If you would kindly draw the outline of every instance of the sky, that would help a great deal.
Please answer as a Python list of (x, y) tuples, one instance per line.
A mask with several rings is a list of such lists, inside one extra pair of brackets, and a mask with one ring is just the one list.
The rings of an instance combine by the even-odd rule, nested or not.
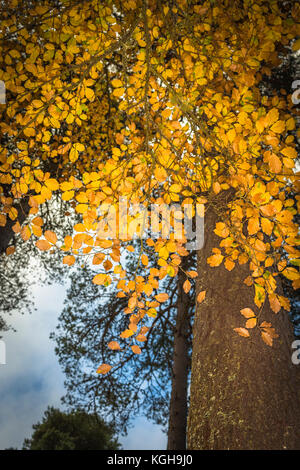
[[(31, 314), (22, 314), (14, 312), (9, 323), (18, 331), (1, 333), (6, 347), (6, 364), (0, 364), (0, 449), (2, 450), (10, 447), (21, 448), (25, 438), (31, 437), (32, 431), (32, 425), (41, 420), (45, 410), (49, 406), (62, 408), (60, 400), (64, 393), (64, 377), (54, 351), (55, 343), (49, 339), (49, 335), (56, 327), (59, 315), (62, 309), (65, 292), (65, 287), (58, 285), (50, 286), (32, 286), (32, 293), (35, 300), (36, 311)], [(160, 427), (142, 417), (137, 417), (127, 436), (118, 438), (125, 450), (143, 449), (162, 450), (166, 448), (166, 436), (162, 431)]]

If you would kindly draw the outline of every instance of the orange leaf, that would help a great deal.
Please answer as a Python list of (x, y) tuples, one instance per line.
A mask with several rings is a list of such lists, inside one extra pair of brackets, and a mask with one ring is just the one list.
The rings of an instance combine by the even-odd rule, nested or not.
[(253, 280), (251, 276), (249, 276), (242, 282), (248, 286), (254, 285), (253, 284)]
[(35, 217), (32, 221), (33, 224), (37, 226), (42, 226), (43, 224), (43, 219), (40, 217)]
[(270, 169), (273, 173), (280, 173), (282, 166), (281, 160), (279, 158), (276, 154), (272, 153), (269, 157), (268, 161)]
[(13, 254), (15, 251), (15, 246), (10, 246), (6, 248), (6, 254), (7, 256)]
[(251, 308), (245, 308), (241, 310), (240, 309), (240, 313), (246, 318), (250, 318), (255, 317), (255, 314)]
[(42, 236), (42, 228), (40, 226), (36, 225), (32, 225), (32, 227), (31, 228), (34, 235), (39, 238)]
[(216, 267), (218, 266), (222, 263), (224, 256), (218, 253), (213, 255), (207, 259), (207, 263), (212, 267)]
[(188, 271), (187, 273), (189, 277), (194, 278), (198, 277), (198, 273), (195, 271)]
[(270, 308), (276, 313), (278, 313), (280, 311), (281, 307), (281, 305), (276, 295), (277, 294), (269, 294), (268, 299), (269, 297)]
[(142, 265), (143, 264), (145, 266), (149, 265), (148, 264), (148, 256), (144, 254), (141, 256)]
[(7, 218), (5, 214), (0, 214), (0, 226), (4, 227), (6, 224)]
[(235, 264), (231, 259), (227, 258), (224, 263), (225, 268), (229, 271), (233, 270), (235, 266)]
[(38, 249), (42, 251), (46, 251), (50, 249), (52, 247), (50, 243), (46, 240), (38, 240), (35, 245), (36, 245)]
[(28, 226), (24, 226), (21, 231), (20, 234), (23, 240), (26, 241), (30, 238), (31, 234), (31, 232)]
[(136, 354), (141, 354), (141, 350), (139, 346), (135, 345), (132, 345), (131, 347), (132, 351)]
[(241, 336), (245, 337), (249, 337), (250, 335), (247, 329), (242, 327), (238, 327), (240, 328), (234, 328), (234, 332), (235, 331)]
[(269, 332), (263, 331), (262, 330), (261, 334), (263, 341), (268, 345), (272, 347), (273, 343), (273, 338), (267, 333)]
[(146, 336), (145, 336), (141, 334), (140, 334), (136, 336), (136, 340), (140, 341), (141, 342), (147, 341), (147, 340)]
[(119, 343), (116, 341), (112, 341), (108, 343), (108, 348), (112, 349), (113, 350), (119, 350), (121, 349)]
[(202, 291), (198, 294), (197, 299), (197, 300), (199, 303), (203, 302), (204, 298), (205, 300), (206, 294), (206, 290), (205, 290), (203, 291)]
[(103, 253), (96, 253), (93, 258), (93, 262), (91, 262), (95, 265), (97, 265), (101, 264), (105, 257), (105, 254)]
[(257, 217), (251, 217), (248, 222), (248, 231), (249, 235), (254, 235), (259, 229), (259, 218)]
[(44, 234), (44, 235), (47, 241), (48, 240), (50, 243), (55, 244), (56, 244), (57, 240), (57, 237), (55, 233), (49, 230), (47, 230)]
[(156, 300), (161, 303), (164, 302), (169, 299), (169, 295), (166, 293), (159, 293), (161, 294), (157, 294), (155, 297)]
[(183, 289), (185, 293), (188, 293), (189, 292), (191, 288), (191, 284), (189, 280), (188, 279), (184, 282), (183, 287)]
[(246, 328), (253, 328), (255, 327), (257, 323), (257, 319), (256, 318), (252, 318), (248, 320), (247, 319), (246, 326), (245, 324)]
[(94, 277), (92, 282), (97, 285), (103, 285), (105, 281), (106, 277), (106, 275), (102, 273), (98, 274)]
[(63, 258), (63, 264), (66, 264), (70, 266), (74, 264), (75, 262), (75, 257), (72, 255), (68, 255)]
[(135, 333), (132, 330), (128, 329), (124, 330), (120, 335), (121, 338), (127, 338), (133, 335)]
[(97, 372), (99, 374), (103, 374), (103, 375), (107, 373), (111, 370), (111, 366), (107, 364), (103, 364), (98, 367)]

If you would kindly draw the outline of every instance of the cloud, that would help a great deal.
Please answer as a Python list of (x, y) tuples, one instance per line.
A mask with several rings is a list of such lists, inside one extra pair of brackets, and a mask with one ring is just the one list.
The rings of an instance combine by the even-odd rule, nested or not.
[(127, 436), (120, 440), (124, 449), (129, 450), (165, 450), (167, 445), (167, 439), (166, 434), (162, 432), (160, 426), (154, 424), (148, 421), (144, 418), (141, 417), (136, 419), (134, 423), (134, 427), (130, 429)]
[[(55, 343), (49, 339), (49, 335), (56, 327), (58, 317), (63, 307), (65, 287), (58, 285), (39, 287), (34, 286), (32, 290), (37, 310), (30, 315), (21, 315), (16, 312), (12, 315), (10, 322), (17, 332), (8, 331), (2, 335), (6, 345), (6, 365), (0, 365), (0, 449), (11, 447), (21, 448), (25, 437), (30, 437), (32, 433), (32, 425), (41, 420), (47, 406), (54, 406), (62, 408), (60, 399), (65, 393), (63, 384), (64, 378), (54, 351)], [(141, 417), (136, 419), (127, 436), (119, 439), (124, 449), (134, 450), (145, 449), (158, 450), (166, 448), (166, 436), (159, 427)]]
[(30, 315), (20, 315), (16, 312), (12, 315), (11, 324), (18, 332), (10, 331), (2, 335), (6, 345), (6, 365), (0, 365), (0, 448), (15, 447), (21, 447), (25, 437), (30, 437), (33, 424), (40, 420), (48, 405), (60, 406), (60, 399), (64, 392), (63, 382), (64, 378), (54, 352), (54, 343), (49, 340), (49, 334), (55, 327), (58, 315), (61, 311), (65, 292), (61, 286), (33, 287), (33, 292), (36, 302), (37, 311)]

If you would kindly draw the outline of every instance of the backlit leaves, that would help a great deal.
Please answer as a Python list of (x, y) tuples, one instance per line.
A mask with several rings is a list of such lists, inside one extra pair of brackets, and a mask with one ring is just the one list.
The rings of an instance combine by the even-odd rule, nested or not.
[[(4, 142), (15, 142), (0, 150), (0, 194), (6, 194), (2, 186), (10, 187), (9, 197), (1, 196), (0, 227), (13, 220), (13, 233), (29, 243), (35, 237), (35, 245), (42, 251), (61, 249), (64, 264), (72, 266), (77, 258), (91, 261), (96, 270), (93, 283), (106, 286), (119, 281), (119, 297), (127, 298), (126, 315), (137, 315), (137, 324), (143, 324), (143, 318), (156, 318), (156, 303), (166, 302), (170, 296), (160, 290), (160, 284), (166, 276), (176, 277), (185, 253), (184, 243), (168, 237), (178, 220), (176, 216), (171, 216), (170, 225), (161, 217), (158, 228), (162, 231), (167, 226), (167, 239), (147, 239), (147, 250), (141, 250), (139, 265), (143, 270), (143, 276), (127, 273), (122, 264), (123, 250), (134, 251), (130, 236), (138, 234), (138, 225), (117, 223), (117, 230), (126, 229), (126, 236), (108, 235), (114, 223), (105, 218), (104, 235), (99, 236), (100, 206), (105, 203), (119, 214), (118, 201), (124, 197), (137, 204), (191, 204), (190, 215), (203, 215), (212, 208), (219, 215), (213, 234), (218, 241), (207, 261), (209, 267), (216, 268), (224, 263), (226, 276), (237, 265), (249, 265), (249, 276), (243, 281), (254, 293), (254, 304), (261, 309), (267, 297), (273, 312), (289, 308), (288, 301), (277, 293), (277, 269), (283, 252), (293, 263), (292, 267), (283, 265), (280, 270), (295, 288), (299, 285), (298, 256), (295, 250), (298, 229), (295, 218), (300, 206), (289, 196), (292, 189), (299, 192), (294, 169), (297, 153), (294, 137), (295, 121), (288, 96), (262, 96), (258, 84), (259, 78), (275, 66), (278, 40), (286, 44), (297, 34), (297, 23), (285, 23), (291, 18), (273, 3), (270, 11), (258, 2), (251, 4), (251, 29), (247, 13), (236, 20), (235, 2), (193, 4), (187, 21), (187, 2), (179, 0), (173, 9), (167, 5), (158, 8), (157, 2), (147, 2), (147, 28), (136, 1), (100, 3), (87, 2), (81, 16), (76, 9), (53, 5), (51, 22), (42, 5), (32, 8), (29, 20), (25, 14), (20, 32), (16, 32), (14, 18), (5, 18), (0, 37), (12, 34), (17, 37), (14, 45), (4, 39), (0, 75), (13, 99), (8, 102), (1, 123)], [(66, 235), (62, 244), (51, 230), (44, 231), (39, 209), (54, 196), (60, 198), (79, 219), (72, 234)], [(30, 199), (30, 218), (24, 225), (19, 222), (19, 204), (23, 197)], [(194, 275), (189, 272), (183, 288), (189, 294)], [(269, 346), (274, 337), (264, 328), (262, 338)], [(254, 315), (246, 318), (247, 328), (258, 326)], [(128, 328), (122, 337), (126, 339), (138, 332)], [(249, 336), (248, 329), (234, 330), (242, 336)], [(204, 302), (204, 291), (198, 295), (198, 302)], [(31, 17), (37, 20), (35, 28), (30, 27)], [(150, 262), (152, 256), (156, 259), (155, 269)], [(176, 22), (169, 19), (176, 14)]]

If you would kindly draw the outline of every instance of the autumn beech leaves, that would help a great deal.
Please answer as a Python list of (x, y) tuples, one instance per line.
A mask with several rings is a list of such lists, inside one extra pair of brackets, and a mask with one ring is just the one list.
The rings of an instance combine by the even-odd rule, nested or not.
[(258, 326), (258, 318), (255, 314), (251, 308), (244, 308), (239, 312), (247, 319), (244, 327), (233, 328), (240, 336), (248, 338), (250, 335), (249, 329), (255, 328), (257, 326), (260, 330), (262, 340), (269, 346), (273, 346), (273, 339), (278, 337), (278, 333), (277, 335), (274, 328), (273, 328), (271, 323), (264, 321)]
[[(41, 6), (28, 2), (28, 18), (16, 3), (3, 12), (0, 79), (6, 84), (7, 103), (0, 106), (2, 139), (0, 146), (0, 229), (13, 222), (13, 231), (26, 242), (32, 242), (42, 251), (60, 251), (64, 264), (91, 263), (96, 270), (93, 283), (109, 287), (113, 281), (118, 287), (118, 296), (128, 301), (123, 313), (128, 317), (127, 339), (133, 341), (155, 319), (163, 279), (185, 272), (184, 292), (190, 291), (196, 275), (182, 270), (182, 258), (187, 255), (186, 240), (173, 237), (177, 218), (172, 215), (166, 237), (147, 236), (141, 242), (137, 258), (141, 274), (127, 271), (122, 257), (129, 250), (134, 250), (133, 234), (142, 239), (138, 221), (139, 214), (130, 214), (128, 223), (116, 225), (116, 236), (109, 235), (113, 224), (100, 209), (105, 206), (118, 213), (119, 201), (123, 198), (142, 207), (178, 205), (184, 215), (184, 206), (189, 206), (190, 220), (195, 219), (199, 207), (201, 217), (215, 205), (218, 219), (210, 235), (217, 236), (217, 242), (207, 257), (208, 268), (217, 269), (224, 266), (229, 276), (240, 264), (249, 266), (249, 275), (241, 280), (253, 293), (255, 307), (262, 310), (267, 301), (274, 313), (290, 309), (288, 299), (278, 293), (279, 273), (289, 279), (295, 289), (299, 287), (299, 234), (295, 217), (299, 209), (299, 185), (295, 167), (297, 135), (295, 113), (290, 95), (274, 91), (269, 97), (261, 92), (261, 80), (278, 65), (277, 47), (295, 47), (294, 39), (298, 32), (299, 7), (293, 4), (289, 13), (281, 12), (280, 1), (245, 3), (245, 9), (238, 9), (234, 1), (200, 2), (181, 0), (170, 6), (157, 1), (141, 2), (137, 0), (97, 2), (86, 0), (84, 10), (80, 3), (55, 5), (46, 1)], [(70, 232), (59, 235), (45, 229), (41, 215), (44, 204), (52, 200), (54, 196), (68, 207), (67, 212), (78, 219)], [(250, 325), (261, 329), (263, 339), (276, 338), (262, 314), (255, 326), (253, 317), (248, 317), (246, 331), (251, 331)], [(20, 225), (15, 205), (28, 198), (29, 213), (26, 221)], [(167, 225), (160, 214), (156, 222), (161, 233)], [(120, 233), (132, 222), (127, 238)], [(197, 302), (205, 302), (205, 294), (200, 292)], [(13, 256), (13, 247), (9, 245), (7, 253)], [(99, 236), (100, 224), (104, 235)]]

